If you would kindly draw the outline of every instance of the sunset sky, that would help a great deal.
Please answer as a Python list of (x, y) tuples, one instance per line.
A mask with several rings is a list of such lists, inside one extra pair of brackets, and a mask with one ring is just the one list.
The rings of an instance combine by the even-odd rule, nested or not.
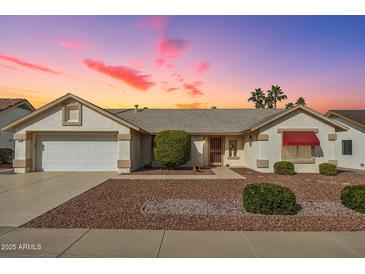
[(289, 98), (278, 107), (304, 96), (309, 106), (322, 112), (332, 109), (365, 109), (365, 16), (162, 16), (0, 16), (0, 97), (25, 98), (38, 107), (68, 92), (73, 93), (102, 107), (127, 108), (136, 104), (153, 108), (207, 108), (214, 106), (221, 108), (251, 108), (254, 104), (247, 102), (251, 91), (260, 87), (265, 90), (278, 83)]

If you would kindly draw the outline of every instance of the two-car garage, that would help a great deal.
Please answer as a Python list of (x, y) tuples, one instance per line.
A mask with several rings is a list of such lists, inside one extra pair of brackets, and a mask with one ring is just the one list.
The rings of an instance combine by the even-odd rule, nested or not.
[(36, 162), (35, 169), (38, 171), (117, 171), (118, 148), (117, 135), (66, 135), (57, 135), (40, 135), (36, 136), (35, 149), (35, 154)]

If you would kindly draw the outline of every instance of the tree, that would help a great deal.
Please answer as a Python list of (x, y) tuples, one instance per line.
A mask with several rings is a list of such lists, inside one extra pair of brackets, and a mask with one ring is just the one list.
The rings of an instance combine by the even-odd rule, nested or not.
[(248, 102), (252, 101), (255, 105), (255, 108), (265, 108), (265, 105), (266, 103), (264, 91), (260, 88), (256, 88), (255, 91), (251, 92), (251, 96), (252, 97), (248, 98)]
[(273, 94), (270, 89), (269, 91), (268, 89), (267, 94), (267, 96), (265, 98), (265, 105), (266, 107), (271, 109), (274, 108), (274, 99)]
[[(277, 86), (272, 85), (271, 90), (268, 91), (268, 95), (267, 98), (271, 100), (268, 100), (269, 105), (266, 106), (269, 108), (277, 108), (277, 102), (281, 102), (283, 100), (287, 99), (287, 95), (285, 95), (280, 86), (276, 85)], [(272, 107), (270, 106), (273, 105)], [(273, 102), (270, 102), (271, 101)]]
[(154, 156), (160, 165), (169, 168), (174, 168), (184, 164), (188, 161), (190, 156), (191, 144), (190, 137), (185, 131), (177, 130), (167, 130), (159, 132), (155, 137), (154, 140)]
[(289, 109), (295, 106), (294, 105), (293, 103), (288, 103), (285, 105), (285, 109)]
[(305, 98), (301, 97), (299, 97), (296, 101), (295, 105), (306, 105)]

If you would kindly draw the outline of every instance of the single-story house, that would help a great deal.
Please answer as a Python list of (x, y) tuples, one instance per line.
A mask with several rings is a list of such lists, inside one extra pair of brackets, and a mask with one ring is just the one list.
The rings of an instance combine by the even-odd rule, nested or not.
[(8, 125), (3, 129), (14, 133), (15, 145), (15, 159), (13, 163), (16, 172), (41, 171), (107, 171), (111, 170), (127, 173), (149, 164), (156, 165), (153, 155), (153, 136), (162, 130), (185, 130), (191, 137), (191, 159), (185, 166), (228, 165), (232, 167), (245, 167), (264, 172), (272, 172), (274, 162), (286, 159), (294, 163), (297, 172), (318, 172), (318, 164), (326, 162), (336, 163), (336, 134), (348, 130), (346, 126), (319, 113), (305, 106), (297, 106), (289, 110), (275, 109), (157, 109), (140, 108), (130, 109), (103, 109), (73, 94), (66, 94)]
[(326, 116), (343, 125), (349, 128), (347, 131), (340, 132), (337, 137), (336, 144), (336, 155), (337, 163), (340, 168), (352, 169), (361, 170), (365, 170), (365, 110), (331, 110), (327, 112)]
[[(25, 99), (20, 99), (0, 98), (0, 129), (6, 125), (26, 115), (35, 110), (33, 106)], [(14, 150), (15, 143), (14, 142), (12, 133), (6, 131), (0, 130), (0, 148), (9, 148)]]

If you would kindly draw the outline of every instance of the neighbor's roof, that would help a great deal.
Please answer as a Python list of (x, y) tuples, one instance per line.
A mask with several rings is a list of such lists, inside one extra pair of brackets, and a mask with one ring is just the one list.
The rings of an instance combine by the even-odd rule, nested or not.
[(333, 115), (349, 120), (358, 124), (361, 126), (365, 127), (365, 110), (331, 110), (325, 115), (329, 117)]
[(30, 105), (28, 101), (26, 99), (18, 98), (14, 99), (10, 98), (0, 98), (0, 112), (5, 110), (11, 107), (19, 104), (23, 102), (26, 102)]
[(195, 134), (200, 133), (240, 133), (247, 130), (250, 130), (253, 125), (271, 118), (284, 111), (283, 109), (141, 109), (137, 112), (133, 109), (106, 109), (111, 113), (153, 134), (163, 130), (172, 130), (176, 129), (183, 130), (189, 133)]

